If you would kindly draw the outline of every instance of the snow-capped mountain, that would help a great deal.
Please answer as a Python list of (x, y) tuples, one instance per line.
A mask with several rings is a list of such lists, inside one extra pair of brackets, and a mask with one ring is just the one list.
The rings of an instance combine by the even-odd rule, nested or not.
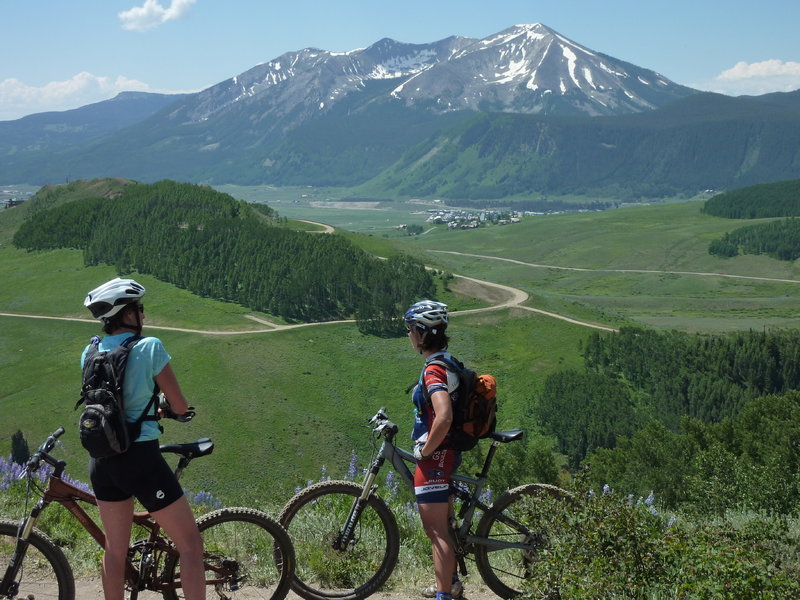
[[(540, 24), (515, 26), (480, 40), (456, 36), (425, 44), (408, 44), (384, 38), (366, 48), (339, 53), (310, 48), (286, 53), (197, 93), (186, 95), (138, 122), (107, 128), (108, 133), (74, 144), (46, 138), (54, 131), (72, 130), (51, 119), (38, 137), (27, 132), (25, 145), (8, 146), (0, 164), (0, 179), (35, 182), (114, 175), (145, 181), (167, 178), (206, 182), (275, 183), (282, 185), (355, 185), (373, 177), (397, 161), (407, 150), (481, 113), (520, 113), (537, 116), (560, 115), (589, 117), (649, 112), (697, 92), (653, 72), (593, 51)], [(62, 148), (54, 155), (42, 150), (41, 138)], [(12, 129), (23, 126), (22, 120), (7, 125)]]
[(289, 119), (284, 128), (326, 112), (351, 94), (363, 94), (372, 83), (394, 82), (388, 90), (383, 85), (365, 96), (366, 100), (381, 96), (439, 111), (465, 110), (599, 115), (620, 114), (653, 109), (695, 92), (656, 73), (593, 51), (540, 24), (515, 26), (481, 40), (462, 37), (452, 37), (429, 44), (407, 44), (385, 38), (366, 48), (340, 53), (308, 48), (288, 53), (205, 90), (195, 97), (186, 116), (193, 122), (202, 121), (237, 105), (259, 106), (252, 117), (255, 123), (267, 115)]
[(694, 91), (678, 85), (655, 72), (632, 65), (593, 51), (540, 24), (515, 26), (464, 47), (446, 60), (410, 77), (393, 90), (392, 94), (407, 101), (432, 100), (443, 110), (464, 109), (529, 113), (563, 111), (569, 108), (591, 115), (627, 113), (653, 109), (677, 98), (688, 95)]
[(452, 37), (430, 44), (407, 44), (385, 38), (366, 48), (340, 53), (310, 48), (287, 53), (199, 93), (189, 115), (193, 121), (204, 120), (219, 112), (238, 104), (259, 105), (274, 116), (294, 114), (292, 120), (325, 112), (351, 93), (362, 92), (369, 83), (387, 80), (401, 80), (427, 70), (441, 62), (446, 61), (458, 51), (474, 41), (467, 38)]

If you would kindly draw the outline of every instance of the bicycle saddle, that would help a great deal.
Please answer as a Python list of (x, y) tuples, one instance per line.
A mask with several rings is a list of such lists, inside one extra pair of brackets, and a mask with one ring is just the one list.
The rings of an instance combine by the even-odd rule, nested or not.
[(491, 438), (502, 443), (506, 443), (518, 440), (522, 438), (524, 434), (524, 430), (520, 429), (512, 429), (514, 430), (502, 431), (496, 431), (491, 433)]
[(162, 453), (168, 452), (178, 454), (187, 458), (194, 458), (208, 455), (212, 453), (214, 448), (214, 444), (211, 439), (206, 437), (190, 443), (161, 445), (160, 449)]

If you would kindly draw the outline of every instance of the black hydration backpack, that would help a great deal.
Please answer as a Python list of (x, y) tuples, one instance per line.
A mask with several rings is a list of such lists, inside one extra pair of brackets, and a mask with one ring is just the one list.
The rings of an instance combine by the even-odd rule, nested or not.
[(84, 362), (81, 396), (75, 407), (85, 404), (79, 420), (79, 428), (81, 443), (93, 458), (103, 458), (126, 452), (131, 444), (140, 435), (142, 422), (146, 420), (157, 420), (157, 398), (159, 390), (155, 385), (150, 401), (137, 420), (133, 422), (126, 422), (123, 383), (130, 349), (143, 337), (134, 335), (124, 340), (120, 346), (110, 351), (98, 351), (100, 338), (96, 336), (92, 338)]

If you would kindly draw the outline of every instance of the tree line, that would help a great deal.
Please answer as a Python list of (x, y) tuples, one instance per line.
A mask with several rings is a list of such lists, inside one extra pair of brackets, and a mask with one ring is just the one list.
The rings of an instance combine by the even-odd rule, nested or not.
[[(556, 450), (565, 455), (573, 470), (588, 463), (599, 484), (608, 483), (619, 489), (652, 489), (676, 502), (700, 501), (707, 477), (728, 474), (733, 496), (725, 502), (746, 502), (766, 508), (800, 508), (800, 479), (795, 477), (800, 458), (800, 388), (800, 331), (741, 332), (722, 336), (694, 335), (629, 327), (612, 334), (592, 333), (584, 347), (584, 370), (559, 371), (546, 379), (536, 410), (543, 433), (556, 439)], [(769, 478), (780, 474), (792, 481), (767, 484)], [(768, 492), (778, 486), (782, 486), (773, 503)], [(762, 485), (759, 492), (750, 489), (755, 481)]]
[(790, 218), (761, 224), (744, 227), (725, 234), (720, 238), (711, 242), (708, 250), (710, 254), (728, 258), (743, 254), (765, 254), (780, 260), (793, 261), (800, 257), (800, 219)]
[(800, 216), (800, 179), (750, 186), (733, 190), (714, 196), (705, 202), (701, 212), (719, 217), (735, 219), (746, 219), (780, 217), (793, 217)]
[(116, 199), (92, 198), (77, 200), (34, 214), (20, 226), (13, 239), (15, 246), (31, 250), (62, 248), (83, 249), (85, 265), (113, 264), (121, 275), (135, 271), (146, 273), (206, 297), (236, 302), (255, 310), (271, 313), (291, 320), (312, 321), (357, 318), (362, 331), (383, 335), (396, 333), (403, 329), (398, 317), (407, 304), (421, 297), (434, 297), (435, 283), (422, 264), (407, 256), (397, 256), (385, 261), (373, 257), (338, 235), (311, 235), (271, 225), (264, 217), (270, 211), (254, 207), (210, 188), (165, 180), (151, 185), (129, 185)]

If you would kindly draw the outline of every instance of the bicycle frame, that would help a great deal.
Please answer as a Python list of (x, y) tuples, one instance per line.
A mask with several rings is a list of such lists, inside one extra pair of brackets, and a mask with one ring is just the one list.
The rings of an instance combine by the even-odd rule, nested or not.
[[(0, 597), (8, 594), (26, 554), (31, 535), (43, 511), (53, 502), (60, 504), (70, 512), (101, 548), (105, 548), (106, 538), (102, 529), (79, 503), (97, 506), (97, 500), (94, 495), (62, 479), (66, 465), (66, 461), (56, 460), (41, 448), (38, 453), (39, 459), (52, 466), (54, 470), (49, 476), (47, 486), (41, 498), (26, 517), (22, 519), (16, 547), (10, 563), (0, 583)], [(179, 583), (159, 582), (143, 576), (145, 558), (149, 560), (154, 550), (168, 554), (177, 554), (177, 550), (160, 536), (161, 528), (148, 512), (133, 512), (133, 523), (147, 530), (146, 539), (138, 541), (133, 547), (142, 546), (142, 566), (137, 570), (130, 555), (126, 560), (125, 571), (125, 580), (135, 590), (149, 589), (160, 592), (180, 587)], [(188, 456), (182, 455), (175, 470), (175, 474), (178, 479), (191, 460)], [(56, 438), (63, 433), (63, 428), (59, 428), (60, 432), (48, 439), (54, 443)], [(219, 573), (218, 568), (208, 564), (209, 569)], [(170, 451), (163, 447), (161, 451)]]

